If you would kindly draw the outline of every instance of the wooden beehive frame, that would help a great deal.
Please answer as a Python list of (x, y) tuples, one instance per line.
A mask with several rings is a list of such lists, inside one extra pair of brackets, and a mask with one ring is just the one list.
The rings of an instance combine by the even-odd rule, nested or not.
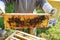
[[(47, 27), (48, 26), (49, 14), (35, 14), (29, 13), (30, 14), (21, 13), (23, 14), (16, 13), (18, 14), (13, 13), (11, 14), (5, 14), (4, 17), (5, 28), (10, 28), (11, 26), (9, 26), (8, 22), (7, 24), (8, 18), (11, 18), (12, 16), (21, 17), (21, 18), (24, 17), (24, 19), (28, 19), (29, 17), (29, 21), (31, 19), (35, 20), (36, 22), (37, 18), (36, 20), (32, 18), (36, 17), (43, 16), (44, 16), (48, 19), (46, 20), (41, 24), (37, 24), (36, 26), (40, 26), (43, 28), (43, 27)], [(25, 26), (22, 27), (24, 28), (33, 28), (35, 27), (32, 27), (36, 25), (31, 24), (33, 25), (29, 27)], [(18, 24), (21, 25), (19, 27), (15, 26), (17, 27), (13, 26), (15, 27), (12, 26), (12, 28), (22, 28), (20, 27), (22, 25)], [(30, 21), (34, 22), (32, 20)], [(45, 23), (44, 25), (42, 24)], [(39, 18), (38, 20), (40, 20)], [(19, 18), (19, 20), (20, 20), (20, 19)], [(25, 21), (24, 20), (24, 22), (25, 22)], [(26, 25), (27, 25), (27, 24), (26, 23)], [(28, 25), (29, 25), (29, 24), (28, 23)], [(42, 25), (43, 25), (43, 26), (42, 27)]]
[[(13, 34), (6, 39), (5, 40), (13, 39), (20, 40), (21, 37), (23, 40), (44, 40), (42, 39), (46, 40), (43, 38), (37, 37), (26, 33), (19, 31), (15, 31)], [(14, 37), (15, 36), (17, 37)], [(19, 38), (18, 39), (18, 37), (19, 37)]]

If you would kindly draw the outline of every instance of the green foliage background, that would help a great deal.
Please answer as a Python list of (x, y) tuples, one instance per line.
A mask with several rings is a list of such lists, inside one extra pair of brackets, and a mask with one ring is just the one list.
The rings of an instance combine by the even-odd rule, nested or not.
[(2, 17), (0, 17), (0, 28), (3, 28), (4, 30), (4, 18)]
[(38, 35), (36, 36), (42, 37), (47, 39), (45, 40), (60, 40), (60, 25), (59, 24), (55, 24), (57, 25), (47, 28), (43, 29), (37, 29), (37, 30)]
[(14, 9), (14, 7), (13, 3), (9, 3), (6, 8), (6, 13), (13, 13)]

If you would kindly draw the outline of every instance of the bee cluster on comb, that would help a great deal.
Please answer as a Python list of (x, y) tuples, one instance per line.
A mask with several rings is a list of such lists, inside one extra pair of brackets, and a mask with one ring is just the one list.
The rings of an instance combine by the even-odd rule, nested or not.
[[(13, 16), (11, 15), (10, 17), (9, 15), (6, 16), (6, 15), (4, 19), (5, 19), (5, 26), (7, 28), (8, 26), (10, 26), (10, 28), (18, 28), (19, 29), (19, 28), (34, 28), (34, 27), (40, 27), (41, 28), (47, 27), (48, 24), (48, 21), (49, 21), (49, 16), (48, 15), (13, 15)], [(7, 18), (6, 18), (7, 17)], [(6, 20), (7, 19), (7, 20)]]

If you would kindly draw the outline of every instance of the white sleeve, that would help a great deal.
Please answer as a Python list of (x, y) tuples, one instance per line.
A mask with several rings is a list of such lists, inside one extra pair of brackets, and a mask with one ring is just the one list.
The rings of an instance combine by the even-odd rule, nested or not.
[(3, 1), (0, 1), (0, 9), (1, 9), (4, 14), (5, 12), (5, 5)]
[(50, 13), (52, 9), (53, 9), (51, 5), (47, 2), (47, 3), (44, 4), (42, 8), (43, 8), (44, 12), (49, 13)]

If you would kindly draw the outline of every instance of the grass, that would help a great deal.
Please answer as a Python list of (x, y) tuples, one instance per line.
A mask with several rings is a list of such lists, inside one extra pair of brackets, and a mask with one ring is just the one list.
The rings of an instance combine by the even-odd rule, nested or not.
[(14, 7), (13, 3), (9, 3), (6, 8), (6, 13), (13, 13), (14, 9)]
[(0, 17), (0, 28), (3, 28), (4, 30), (4, 18), (2, 17)]
[[(38, 33), (37, 36), (45, 38), (47, 40), (60, 40), (60, 24), (55, 24), (57, 25), (44, 29), (39, 29), (38, 27), (37, 32)], [(60, 21), (59, 20), (59, 22), (60, 22)], [(58, 23), (58, 22), (57, 21), (57, 23)]]
[(44, 11), (40, 10), (42, 9), (36, 8), (37, 13), (44, 13)]

